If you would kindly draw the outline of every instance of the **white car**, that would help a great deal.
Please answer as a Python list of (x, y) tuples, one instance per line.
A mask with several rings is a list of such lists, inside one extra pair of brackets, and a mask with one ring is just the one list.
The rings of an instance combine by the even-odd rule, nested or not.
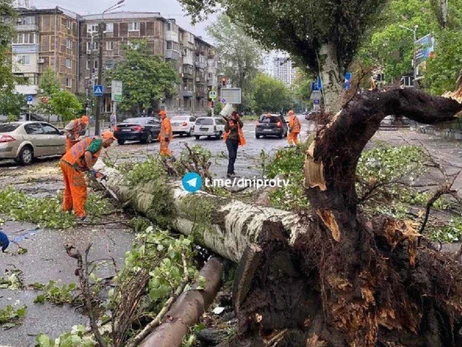
[(195, 123), (196, 118), (192, 116), (175, 116), (171, 118), (171, 120), (172, 130), (174, 135), (177, 134), (189, 136), (191, 136), (191, 131)]
[(196, 139), (200, 139), (201, 136), (205, 136), (209, 137), (209, 138), (213, 136), (217, 139), (221, 139), (224, 133), (225, 122), (222, 118), (214, 117), (200, 117), (195, 121), (195, 125), (192, 129), (192, 134)]

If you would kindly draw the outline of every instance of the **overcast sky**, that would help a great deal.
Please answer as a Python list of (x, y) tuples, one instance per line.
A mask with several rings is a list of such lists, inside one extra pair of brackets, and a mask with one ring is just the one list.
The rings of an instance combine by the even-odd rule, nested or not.
[[(213, 43), (208, 36), (205, 29), (210, 22), (215, 20), (215, 16), (209, 18), (208, 22), (202, 22), (193, 27), (191, 24), (190, 18), (186, 16), (181, 6), (177, 0), (155, 0), (151, 1), (141, 0), (125, 0), (125, 5), (119, 11), (154, 12), (160, 12), (163, 17), (168, 18), (174, 18), (179, 25), (185, 29), (192, 32), (195, 36), (201, 36), (211, 43)], [(32, 6), (39, 8), (53, 8), (57, 6), (62, 7), (82, 15), (100, 13), (118, 1), (116, 0), (61, 0), (57, 1), (49, 0), (29, 0)]]

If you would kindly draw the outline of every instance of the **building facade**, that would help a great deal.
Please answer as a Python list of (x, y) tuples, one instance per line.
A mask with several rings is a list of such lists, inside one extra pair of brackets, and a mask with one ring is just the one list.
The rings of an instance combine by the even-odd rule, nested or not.
[(296, 75), (296, 69), (293, 65), (293, 62), (285, 55), (278, 55), (273, 58), (273, 77), (279, 80), (284, 83), (288, 88), (294, 83)]
[[(208, 90), (217, 90), (218, 82), (219, 64), (215, 48), (200, 37), (196, 36), (177, 25), (174, 19), (166, 19), (158, 12), (116, 12), (81, 16), (57, 7), (53, 9), (18, 8), (19, 18), (16, 26), (17, 32), (12, 44), (13, 72), (19, 77), (23, 77), (24, 81), (16, 86), (17, 92), (28, 95), (38, 95), (41, 76), (50, 66), (57, 74), (63, 89), (86, 96), (89, 102), (93, 95), (93, 86), (105, 83), (98, 81), (98, 70), (100, 37), (98, 29), (100, 22), (104, 24), (102, 52), (103, 72), (112, 69), (116, 64), (124, 59), (123, 47), (132, 41), (141, 39), (147, 42), (153, 54), (173, 63), (178, 73), (180, 82), (177, 86), (177, 95), (162, 101), (162, 106), (175, 113), (205, 113), (209, 107)], [(110, 86), (106, 86), (102, 106), (102, 114), (110, 114), (113, 109)]]
[(77, 76), (78, 70), (78, 34), (79, 26), (78, 15), (58, 7), (53, 9), (19, 9), (15, 35), (12, 44), (12, 65), (13, 73), (23, 81), (17, 84), (16, 89), (18, 93), (34, 96), (38, 95), (41, 76), (49, 67), (55, 71), (63, 89), (78, 93), (78, 80)]

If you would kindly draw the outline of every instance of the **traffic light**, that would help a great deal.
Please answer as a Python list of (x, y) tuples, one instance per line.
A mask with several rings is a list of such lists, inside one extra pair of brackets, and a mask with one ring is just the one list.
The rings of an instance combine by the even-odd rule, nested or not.
[(226, 78), (222, 78), (222, 86), (225, 87), (226, 85)]

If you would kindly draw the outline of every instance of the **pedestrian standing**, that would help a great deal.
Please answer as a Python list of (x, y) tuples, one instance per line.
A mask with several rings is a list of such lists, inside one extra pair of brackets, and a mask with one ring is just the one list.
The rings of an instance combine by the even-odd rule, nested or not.
[(101, 150), (110, 146), (115, 139), (114, 134), (110, 131), (105, 131), (101, 136), (87, 137), (75, 144), (60, 160), (60, 166), (63, 173), (64, 184), (63, 205), (63, 209), (65, 212), (73, 210), (75, 215), (81, 220), (85, 220), (86, 213), (84, 208), (87, 196), (87, 186), (85, 181), (84, 172), (90, 172), (94, 177), (99, 178), (103, 176), (101, 173), (95, 171), (93, 167), (100, 155)]
[(66, 137), (66, 152), (75, 144), (85, 137), (86, 133), (89, 123), (89, 119), (85, 114), (81, 118), (73, 120), (67, 124), (64, 130)]
[(231, 178), (235, 176), (235, 170), (234, 166), (237, 156), (238, 146), (245, 146), (246, 142), (242, 129), (243, 127), (243, 123), (240, 119), (238, 114), (235, 110), (232, 114), (232, 118), (227, 120), (227, 124), (225, 126), (225, 130), (224, 139), (227, 147), (228, 153), (228, 159), (227, 178)]
[(116, 127), (117, 119), (115, 112), (113, 112), (110, 117), (111, 130), (114, 131), (115, 127)]
[(289, 110), (288, 113), (289, 126), (289, 130), (290, 132), (288, 136), (288, 140), (289, 146), (297, 145), (299, 142), (298, 138), (301, 130), (301, 125), (299, 120), (292, 110)]
[(160, 110), (159, 115), (161, 119), (161, 126), (160, 133), (158, 138), (160, 142), (160, 155), (163, 157), (172, 157), (172, 153), (169, 148), (170, 143), (173, 138), (173, 134), (170, 119), (169, 119), (165, 110)]

